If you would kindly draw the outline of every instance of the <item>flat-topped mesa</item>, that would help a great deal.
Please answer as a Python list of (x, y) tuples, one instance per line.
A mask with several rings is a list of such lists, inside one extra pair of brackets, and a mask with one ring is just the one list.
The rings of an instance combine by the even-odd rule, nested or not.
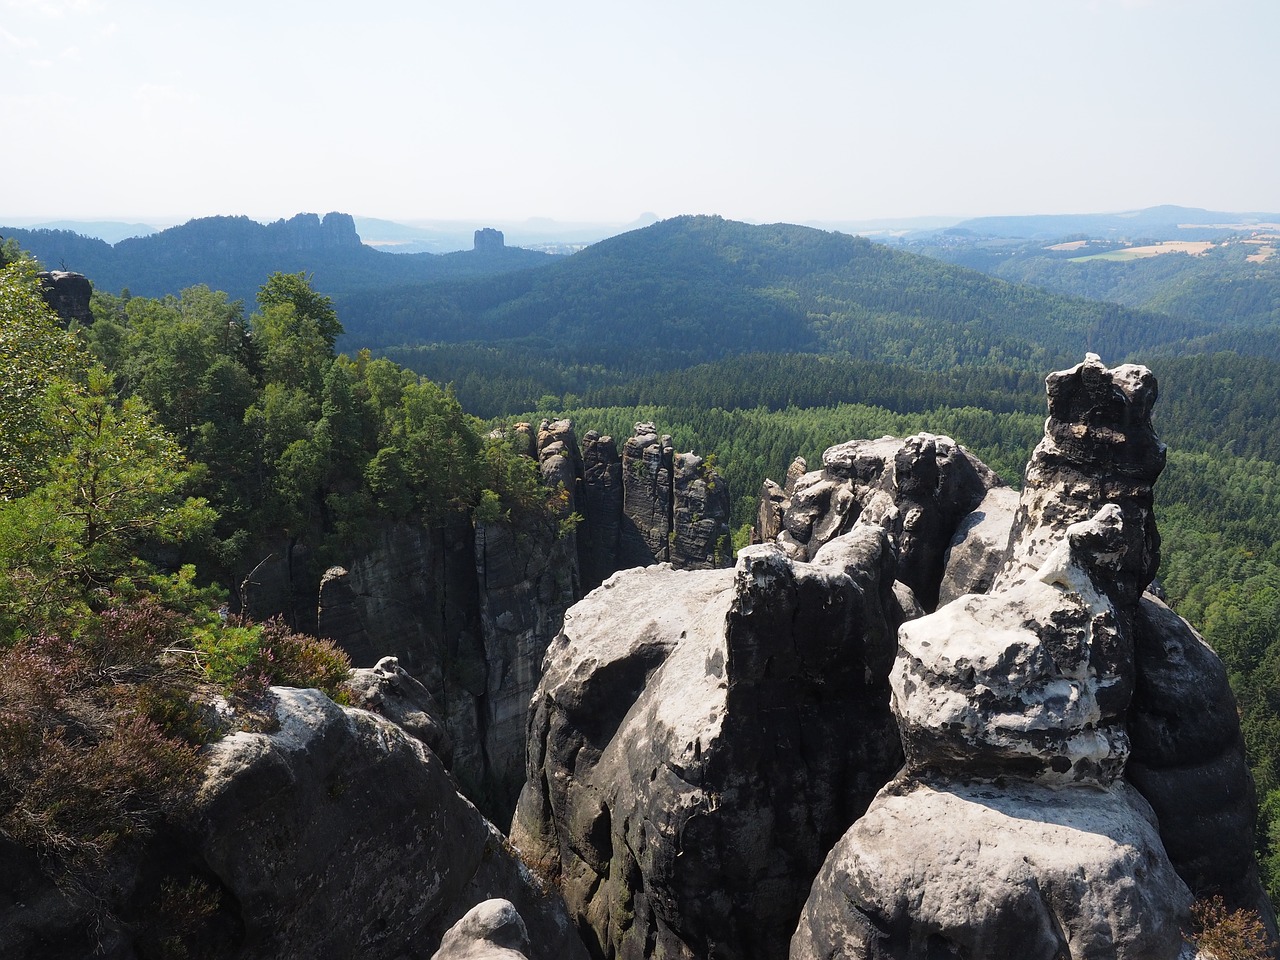
[(1028, 463), (1019, 507), (1015, 517), (1008, 554), (992, 588), (994, 592), (1024, 581), (1035, 573), (1066, 527), (1090, 517), (1105, 503), (1116, 503), (1122, 512), (1127, 546), (1124, 560), (1107, 589), (1123, 605), (1135, 604), (1155, 575), (1159, 564), (1159, 537), (1153, 513), (1153, 487), (1165, 464), (1166, 449), (1154, 432), (1150, 415), (1158, 394), (1157, 379), (1147, 367), (1130, 364), (1108, 369), (1096, 354), (1087, 354), (1084, 361), (1072, 368), (1050, 374), (1046, 380), (1049, 413), (1044, 436)]

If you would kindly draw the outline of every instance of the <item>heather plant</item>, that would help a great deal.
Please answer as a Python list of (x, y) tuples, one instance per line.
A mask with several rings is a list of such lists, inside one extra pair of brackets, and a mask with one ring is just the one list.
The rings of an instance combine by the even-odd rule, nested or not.
[(1193, 930), (1191, 937), (1201, 956), (1209, 960), (1267, 960), (1272, 957), (1271, 946), (1265, 928), (1256, 912), (1242, 909), (1231, 911), (1219, 895), (1197, 900), (1192, 909)]

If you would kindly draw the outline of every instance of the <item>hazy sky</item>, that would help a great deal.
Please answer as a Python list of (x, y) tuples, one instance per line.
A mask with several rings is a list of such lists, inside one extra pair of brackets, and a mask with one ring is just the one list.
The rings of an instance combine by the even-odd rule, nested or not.
[(121, 218), (171, 224), (197, 216), (243, 213), (262, 219), (333, 210), (373, 217), (625, 221), (642, 214), (712, 213), (753, 221), (1111, 211), (1167, 203), (1231, 210), (1280, 211), (1280, 2), (1276, 0), (633, 0), (543, 0), (382, 0), (366, 4), (320, 0), (166, 0), (0, 0), (0, 128), (3, 132), (0, 221), (22, 217)]

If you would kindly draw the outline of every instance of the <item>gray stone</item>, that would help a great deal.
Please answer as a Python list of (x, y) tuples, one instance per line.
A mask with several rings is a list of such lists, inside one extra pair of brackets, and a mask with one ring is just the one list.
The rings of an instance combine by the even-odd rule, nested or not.
[(659, 437), (653, 423), (637, 422), (632, 437), (625, 442), (622, 453), (622, 464), (624, 495), (619, 564), (621, 569), (668, 561), (672, 528), (672, 460), (674, 452), (669, 437)]
[(527, 960), (530, 951), (528, 933), (522, 918), (512, 902), (502, 899), (491, 899), (476, 905), (446, 933), (439, 950), (433, 955), (432, 960)]
[(396, 657), (385, 657), (372, 668), (353, 669), (346, 684), (351, 696), (351, 705), (372, 712), (389, 719), (411, 736), (425, 744), (448, 765), (452, 758), (452, 742), (439, 718), (443, 713), (428, 690), (400, 666)]
[(1165, 463), (1166, 449), (1154, 433), (1150, 414), (1158, 392), (1157, 381), (1148, 368), (1130, 364), (1109, 370), (1096, 355), (1088, 354), (1086, 360), (1071, 369), (1050, 374), (1046, 381), (1049, 412), (1044, 435), (1028, 464), (1007, 558), (993, 589), (1007, 587), (1033, 575), (1068, 526), (1093, 516), (1102, 505), (1110, 502), (1120, 506), (1128, 539), (1122, 569), (1108, 587), (1124, 605), (1135, 603), (1152, 580), (1159, 565), (1159, 537), (1153, 513), (1153, 486)]
[(517, 906), (535, 945), (529, 960), (586, 956), (558, 897), (543, 893), (498, 832), (459, 794), (439, 758), (396, 725), (367, 711), (339, 707), (318, 691), (275, 688), (277, 729), (270, 733), (238, 733), (211, 746), (207, 773), (190, 816), (201, 860), (222, 883), (243, 935), (238, 960), (359, 956), (364, 960), (428, 955), (454, 923), (479, 901), (501, 896)]
[(1105, 789), (1016, 783), (1003, 788), (965, 783), (931, 783), (902, 778), (888, 785), (830, 854), (814, 884), (791, 944), (790, 960), (927, 960), (954, 957), (970, 960), (1066, 960), (1177, 960), (1182, 949), (1181, 928), (1192, 898), (1165, 858), (1150, 808), (1122, 779)]
[(951, 539), (944, 558), (944, 571), (939, 589), (938, 602), (940, 606), (966, 594), (981, 594), (989, 591), (1006, 556), (1015, 513), (1019, 502), (1019, 492), (1007, 486), (996, 486), (988, 490), (982, 501), (960, 523)]
[(619, 557), (623, 519), (624, 490), (622, 461), (612, 437), (599, 435), (596, 431), (587, 431), (582, 444), (583, 476), (582, 512), (584, 519), (577, 534), (582, 587), (586, 591), (591, 591), (621, 566)]
[(909, 771), (992, 779), (1006, 775), (1059, 783), (1094, 782), (1106, 785), (1120, 775), (1130, 746), (1123, 721), (1132, 690), (1132, 648), (1114, 607), (1099, 583), (1100, 565), (1111, 563), (1108, 548), (1121, 541), (1120, 508), (1109, 504), (1091, 521), (1074, 525), (1034, 578), (999, 594), (965, 596), (926, 617), (904, 624), (899, 633), (899, 650), (891, 680)]
[(679, 569), (710, 569), (728, 566), (732, 560), (729, 524), (731, 505), (727, 483), (708, 461), (691, 452), (674, 455), (672, 468), (673, 484), (672, 494), (673, 512), (669, 559)]
[(1230, 909), (1249, 909), (1259, 913), (1273, 940), (1280, 941), (1271, 904), (1262, 889), (1254, 856), (1255, 790), (1244, 749), (1235, 701), (1222, 662), (1192, 627), (1160, 601), (1149, 595), (1142, 597), (1134, 622), (1136, 675), (1135, 690), (1127, 718), (1132, 747), (1125, 777), (1146, 797), (1158, 816), (1162, 842), (1179, 874), (1196, 895), (1220, 894)]
[(780, 532), (769, 538), (775, 522), (763, 512), (753, 536), (761, 541), (773, 539), (796, 559), (811, 559), (823, 544), (853, 528), (859, 522), (878, 524), (888, 531), (898, 554), (897, 578), (910, 587), (926, 611), (936, 608), (947, 547), (961, 521), (982, 501), (988, 490), (1003, 484), (991, 470), (948, 437), (922, 433), (904, 440), (886, 436), (875, 440), (853, 440), (828, 448), (823, 455), (823, 469), (795, 477), (798, 461), (789, 472)]
[(90, 326), (94, 321), (90, 304), (92, 293), (92, 284), (85, 276), (79, 273), (64, 271), (43, 271), (37, 274), (41, 289), (41, 295), (45, 302), (58, 316), (64, 326), (74, 322), (84, 326)]
[(826, 852), (902, 762), (897, 733), (888, 709), (887, 673), (893, 654), (891, 607), (893, 556), (882, 529), (865, 525), (825, 545), (811, 564), (791, 560), (774, 544), (741, 551), (735, 571), (678, 571), (664, 565), (618, 573), (569, 611), (562, 634), (552, 645), (532, 707), (529, 776), (513, 825), (512, 842), (561, 888), (594, 955), (627, 958), (656, 956), (775, 958), (785, 953), (804, 895)]

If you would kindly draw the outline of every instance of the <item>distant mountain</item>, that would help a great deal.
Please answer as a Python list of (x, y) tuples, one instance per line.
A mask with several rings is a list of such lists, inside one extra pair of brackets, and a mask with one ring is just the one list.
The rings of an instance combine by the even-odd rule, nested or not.
[(72, 232), (85, 237), (97, 239), (113, 244), (127, 238), (144, 236), (157, 232), (158, 228), (150, 224), (113, 221), (75, 220), (35, 221), (30, 220), (13, 221), (13, 226), (31, 230), (51, 230)]
[(1280, 213), (1231, 213), (1168, 205), (1117, 213), (986, 217), (963, 220), (950, 228), (954, 233), (966, 232), (976, 236), (1021, 239), (1058, 239), (1077, 236), (1105, 239), (1188, 240), (1213, 239), (1255, 228), (1260, 224), (1280, 225)]
[(412, 253), (421, 252), (440, 253), (470, 249), (473, 232), (480, 227), (493, 227), (503, 231), (509, 244), (539, 250), (573, 248), (577, 249), (617, 234), (650, 225), (659, 219), (653, 213), (647, 213), (628, 223), (568, 222), (539, 218), (517, 221), (465, 221), (429, 220), (402, 222), (355, 216), (356, 226), (365, 244), (390, 253)]
[[(545, 269), (485, 279), (347, 295), (338, 299), (349, 347), (472, 343), (503, 347), (527, 367), (535, 361), (576, 366), (588, 377), (594, 369), (635, 372), (679, 368), (743, 353), (804, 351), (910, 364), (931, 369), (994, 363), (1040, 370), (1067, 363), (1090, 349), (1112, 359), (1210, 332), (1208, 327), (1002, 282), (979, 273), (842, 234), (785, 224), (756, 226), (710, 217), (679, 217), (603, 241)], [(406, 352), (396, 352), (401, 362), (413, 362)]]
[(327, 294), (420, 283), (439, 279), (489, 275), (547, 265), (557, 258), (547, 254), (503, 245), (442, 255), (424, 254), (394, 256), (363, 245), (350, 215), (333, 212), (322, 218), (312, 213), (264, 225), (245, 216), (202, 218), (143, 237), (122, 240), (114, 245), (64, 230), (35, 230), (0, 227), (0, 236), (11, 237), (48, 267), (77, 271), (89, 277), (98, 289), (114, 292), (127, 288), (136, 295), (163, 296), (200, 283), (228, 292), (234, 298), (250, 301), (272, 271), (314, 273), (314, 287)]

